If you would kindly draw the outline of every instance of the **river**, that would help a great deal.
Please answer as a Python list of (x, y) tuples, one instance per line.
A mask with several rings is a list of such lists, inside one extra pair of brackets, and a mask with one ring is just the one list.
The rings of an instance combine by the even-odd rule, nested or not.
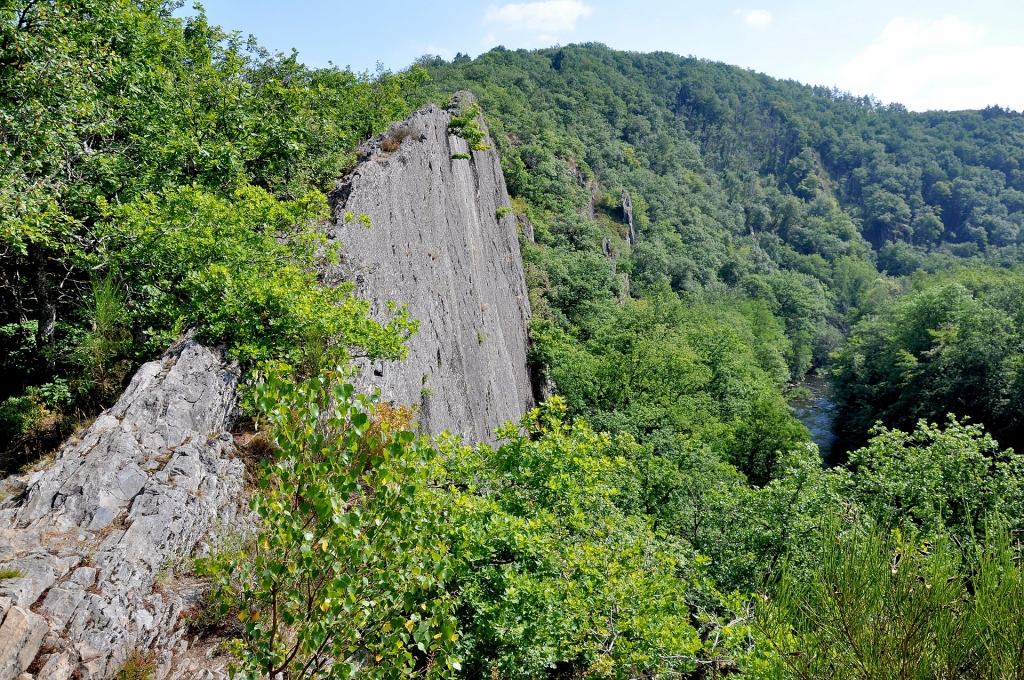
[(807, 375), (797, 386), (806, 388), (813, 397), (806, 399), (794, 399), (789, 402), (795, 416), (810, 432), (812, 441), (817, 445), (825, 468), (844, 464), (847, 459), (848, 447), (834, 432), (834, 422), (836, 415), (836, 408), (831, 398), (831, 388), (827, 378), (816, 373)]

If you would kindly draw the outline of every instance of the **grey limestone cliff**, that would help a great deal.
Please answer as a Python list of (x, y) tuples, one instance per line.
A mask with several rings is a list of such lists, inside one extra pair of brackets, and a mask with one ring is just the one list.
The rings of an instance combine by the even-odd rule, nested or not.
[(169, 567), (187, 560), (213, 529), (238, 528), (245, 465), (233, 456), (232, 436), (226, 431), (235, 402), (237, 372), (216, 352), (185, 339), (157, 361), (143, 365), (117, 403), (77, 437), (70, 439), (49, 464), (30, 474), (3, 482), (12, 495), (0, 507), (0, 567), (15, 576), (0, 582), (0, 680), (14, 680), (31, 667), (38, 680), (109, 678), (132, 649), (156, 654), (161, 678), (171, 673), (175, 653), (188, 648), (178, 621), (190, 598), (189, 588), (161, 582)]
[[(520, 416), (534, 404), (526, 359), (530, 311), (516, 228), (497, 153), (493, 150), (472, 150), (464, 139), (449, 134), (448, 126), (456, 109), (472, 104), (470, 93), (458, 93), (447, 110), (431, 104), (361, 148), (363, 160), (352, 174), (339, 181), (331, 196), (334, 214), (329, 234), (342, 243), (342, 262), (326, 272), (327, 282), (353, 281), (358, 295), (373, 300), (375, 314), (386, 315), (385, 302), (407, 303), (411, 316), (422, 323), (410, 342), (408, 360), (361, 365), (360, 384), (378, 386), (385, 401), (419, 405), (421, 430), (434, 435), (446, 429), (472, 442), (493, 440), (493, 429)], [(355, 216), (368, 215), (372, 226), (367, 229)]]

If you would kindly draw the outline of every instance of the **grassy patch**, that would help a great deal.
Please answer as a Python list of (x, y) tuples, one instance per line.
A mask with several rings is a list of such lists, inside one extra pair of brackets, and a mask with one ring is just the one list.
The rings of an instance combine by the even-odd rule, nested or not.
[(120, 669), (112, 676), (114, 680), (151, 680), (155, 677), (156, 667), (155, 659), (153, 653), (145, 653), (136, 649), (131, 651)]

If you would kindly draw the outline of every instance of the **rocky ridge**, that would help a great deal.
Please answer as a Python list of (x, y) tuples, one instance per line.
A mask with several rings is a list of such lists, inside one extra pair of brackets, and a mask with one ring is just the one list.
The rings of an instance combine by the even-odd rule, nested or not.
[[(214, 643), (189, 634), (186, 622), (202, 605), (203, 583), (187, 576), (192, 558), (216, 542), (243, 535), (255, 527), (245, 508), (245, 464), (238, 455), (230, 429), (239, 373), (223, 354), (185, 338), (156, 361), (142, 365), (117, 403), (59, 449), (53, 458), (0, 484), (0, 680), (93, 680), (115, 676), (129, 658), (144, 658), (155, 680), (226, 679), (226, 664)], [(422, 431), (435, 434), (447, 429), (473, 442), (493, 439), (493, 429), (522, 415), (534, 403), (526, 361), (529, 308), (516, 228), (497, 153), (471, 149), (466, 141), (447, 133), (453, 112), (473, 101), (463, 93), (446, 109), (428, 106), (363, 147), (363, 163), (339, 184), (332, 197), (336, 213), (329, 233), (345, 245), (340, 264), (324, 272), (324, 283), (354, 282), (358, 294), (372, 300), (374, 314), (388, 315), (388, 299), (406, 303), (421, 325), (405, 362), (360, 363), (360, 387), (379, 387), (385, 400), (419, 406)], [(369, 215), (373, 228), (362, 227), (357, 215)]]
[(40, 680), (94, 679), (112, 676), (132, 652), (144, 652), (155, 665), (158, 680), (175, 670), (175, 658), (189, 647), (179, 620), (187, 608), (196, 604), (201, 588), (172, 580), (173, 568), (193, 555), (214, 528), (222, 532), (243, 530), (247, 517), (240, 513), (245, 464), (233, 456), (232, 436), (227, 432), (235, 402), (237, 371), (217, 352), (185, 339), (160, 358), (141, 367), (118, 402), (77, 437), (72, 437), (43, 469), (4, 481), (10, 496), (0, 505), (0, 567), (7, 578), (0, 580), (0, 680), (34, 677)]

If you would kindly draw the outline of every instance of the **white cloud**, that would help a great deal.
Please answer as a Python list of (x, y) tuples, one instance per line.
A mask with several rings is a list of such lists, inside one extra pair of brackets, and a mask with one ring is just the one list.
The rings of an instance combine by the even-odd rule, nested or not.
[(773, 19), (771, 13), (766, 10), (760, 9), (738, 9), (734, 11), (734, 15), (740, 17), (748, 27), (755, 28), (765, 28), (770, 25)]
[(1001, 46), (985, 44), (985, 27), (970, 24), (953, 15), (931, 22), (919, 22), (902, 16), (891, 20), (878, 39), (841, 69), (839, 87), (857, 94), (872, 94), (884, 102), (899, 102), (914, 110), (981, 108), (993, 104), (1024, 110), (1024, 79), (1020, 75), (1020, 64), (1024, 63), (1024, 45)]
[(496, 24), (503, 28), (543, 33), (541, 37), (548, 38), (557, 33), (573, 31), (578, 20), (591, 14), (592, 8), (578, 0), (543, 0), (545, 1), (516, 4), (507, 4), (490, 8), (483, 17), (483, 24)]

